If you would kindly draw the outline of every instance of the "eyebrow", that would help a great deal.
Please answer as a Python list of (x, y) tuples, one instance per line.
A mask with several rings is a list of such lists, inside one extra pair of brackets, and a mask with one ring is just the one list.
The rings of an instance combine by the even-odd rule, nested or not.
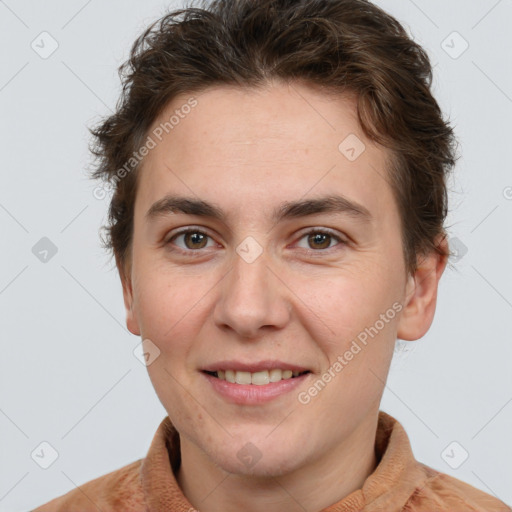
[[(369, 210), (362, 205), (349, 199), (342, 195), (332, 195), (324, 197), (281, 203), (273, 212), (271, 220), (276, 223), (284, 220), (298, 218), (323, 213), (344, 214), (367, 223), (372, 222), (372, 216)], [(151, 206), (145, 215), (148, 222), (159, 217), (178, 213), (214, 219), (226, 223), (227, 215), (219, 206), (197, 198), (172, 195), (166, 195)]]

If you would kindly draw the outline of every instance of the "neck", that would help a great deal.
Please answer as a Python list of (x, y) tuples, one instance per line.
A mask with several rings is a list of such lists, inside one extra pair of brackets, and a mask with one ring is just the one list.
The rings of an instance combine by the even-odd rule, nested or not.
[(205, 454), (187, 440), (182, 438), (181, 451), (181, 463), (177, 478), (178, 483), (183, 493), (191, 504), (202, 512), (211, 512), (221, 510), (225, 512), (234, 512), (242, 509), (248, 512), (254, 512), (264, 510), (268, 512), (280, 512), (284, 509), (292, 512), (319, 511), (341, 500), (352, 492), (361, 488), (365, 480), (374, 470), (377, 464), (374, 447), (378, 416), (371, 415), (348, 438), (315, 461), (296, 468), (294, 471), (277, 477), (254, 477), (229, 473), (220, 468), (207, 458)]

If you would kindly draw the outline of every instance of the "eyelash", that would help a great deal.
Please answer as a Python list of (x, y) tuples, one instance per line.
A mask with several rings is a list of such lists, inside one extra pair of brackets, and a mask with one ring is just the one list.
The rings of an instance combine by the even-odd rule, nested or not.
[[(343, 239), (330, 230), (314, 228), (302, 234), (299, 240), (301, 240), (307, 236), (317, 234), (322, 234), (327, 235), (339, 242), (338, 245), (343, 246), (348, 245), (348, 242)], [(181, 235), (185, 235), (189, 233), (198, 233), (206, 236), (212, 240), (212, 237), (200, 229), (192, 227), (188, 227), (175, 233), (165, 242), (165, 246), (171, 245), (171, 242)], [(186, 255), (201, 256), (202, 249), (192, 250), (194, 249), (184, 249), (177, 247), (172, 249), (172, 250)], [(327, 252), (337, 246), (333, 246), (326, 249), (303, 249), (308, 253), (316, 256), (318, 253)]]

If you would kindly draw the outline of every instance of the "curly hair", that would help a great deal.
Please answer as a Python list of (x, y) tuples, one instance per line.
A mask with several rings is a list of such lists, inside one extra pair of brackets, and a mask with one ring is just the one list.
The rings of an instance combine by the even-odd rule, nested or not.
[(438, 235), (446, 236), (444, 224), (448, 208), (446, 177), (456, 162), (455, 149), (457, 142), (449, 122), (444, 119), (439, 106), (431, 93), (432, 67), (424, 49), (412, 40), (399, 22), (380, 8), (366, 0), (214, 0), (210, 2), (203, 1), (197, 6), (188, 5), (168, 13), (150, 25), (134, 42), (128, 60), (119, 67), (122, 90), (115, 112), (90, 130), (94, 140), (90, 149), (96, 158), (91, 177), (103, 179), (112, 189), (104, 247), (112, 251), (119, 269), (124, 272), (125, 266), (130, 261), (137, 180), (141, 159), (132, 157), (141, 147), (151, 125), (170, 101), (179, 94), (195, 94), (215, 85), (234, 85), (243, 88), (264, 86), (274, 79), (320, 86), (326, 94), (355, 94), (358, 120), (365, 135), (371, 140), (389, 149), (392, 157), (388, 163), (387, 177), (400, 213), (404, 260), (407, 272), (412, 273), (417, 269), (417, 256), (433, 251), (449, 257), (449, 252), (436, 242)]

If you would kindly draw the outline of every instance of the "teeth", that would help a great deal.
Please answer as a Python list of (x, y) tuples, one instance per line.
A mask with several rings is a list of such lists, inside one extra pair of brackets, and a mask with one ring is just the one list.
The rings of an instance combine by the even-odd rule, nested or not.
[(269, 371), (266, 370), (252, 373), (244, 371), (224, 370), (226, 371), (221, 370), (217, 371), (217, 377), (222, 380), (225, 380), (231, 383), (243, 384), (264, 385), (270, 383), (277, 382), (283, 379), (288, 379), (299, 376), (302, 372), (289, 370), (273, 369)]
[(270, 381), (269, 372), (267, 371), (259, 371), (261, 372), (256, 372), (251, 374), (251, 383), (255, 385), (264, 385), (269, 383)]
[(238, 384), (251, 384), (251, 372), (237, 371), (235, 374), (235, 382)]
[(278, 369), (273, 369), (269, 371), (270, 378), (270, 382), (276, 382), (281, 380), (282, 378), (282, 370)]

